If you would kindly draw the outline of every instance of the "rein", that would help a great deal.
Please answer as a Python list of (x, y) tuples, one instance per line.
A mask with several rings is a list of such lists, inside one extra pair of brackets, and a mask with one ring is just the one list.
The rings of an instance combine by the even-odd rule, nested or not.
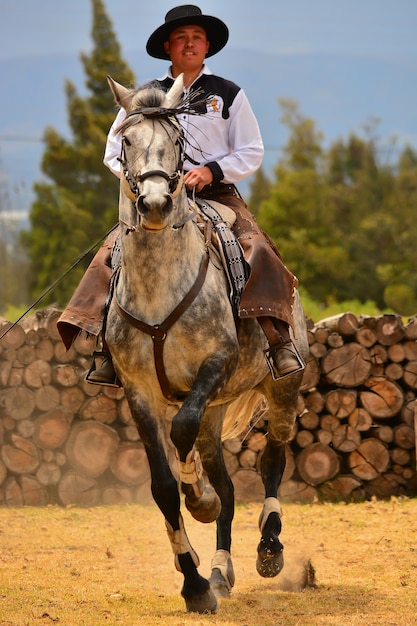
[(169, 330), (172, 326), (190, 306), (200, 291), (204, 283), (209, 263), (209, 254), (207, 249), (201, 262), (199, 272), (195, 282), (189, 291), (182, 300), (162, 323), (154, 325), (150, 325), (140, 320), (125, 309), (118, 300), (116, 292), (113, 302), (117, 311), (122, 318), (139, 330), (151, 336), (153, 341), (154, 353), (154, 358), (157, 376), (163, 395), (169, 400), (174, 401), (178, 400), (172, 393), (165, 369), (163, 357), (164, 344)]
[(78, 265), (86, 256), (94, 251), (100, 243), (101, 244), (117, 226), (114, 226), (103, 235), (91, 246), (80, 255), (60, 276), (51, 283), (48, 288), (43, 291), (43, 292), (17, 320), (4, 330), (0, 336), (0, 340), (7, 334), (33, 309)]

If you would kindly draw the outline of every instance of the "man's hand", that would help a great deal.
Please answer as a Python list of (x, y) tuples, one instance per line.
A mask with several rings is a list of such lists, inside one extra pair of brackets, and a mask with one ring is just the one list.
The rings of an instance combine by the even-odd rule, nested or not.
[(193, 169), (187, 172), (184, 177), (184, 181), (187, 188), (190, 189), (196, 188), (197, 192), (201, 191), (208, 184), (212, 183), (213, 179), (213, 175), (209, 167), (204, 166), (202, 167)]

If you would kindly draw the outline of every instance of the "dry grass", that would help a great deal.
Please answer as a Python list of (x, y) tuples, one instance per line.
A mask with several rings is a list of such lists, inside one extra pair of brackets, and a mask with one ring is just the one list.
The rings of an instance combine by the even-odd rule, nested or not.
[[(182, 577), (175, 570), (161, 515), (154, 506), (103, 507), (90, 509), (50, 507), (46, 508), (0, 509), (0, 625), (5, 626), (58, 624), (67, 626), (136, 625), (190, 626), (213, 625), (230, 626), (327, 625), (350, 626), (410, 626), (416, 624), (417, 576), (417, 500), (393, 500), (386, 502), (343, 504), (285, 505), (283, 540), (285, 545), (286, 565), (280, 579), (260, 579), (255, 569), (259, 505), (238, 505), (234, 527), (233, 555), (236, 577), (236, 585), (231, 599), (221, 601), (217, 615), (202, 616), (186, 613), (180, 592)], [(211, 557), (214, 551), (214, 525), (200, 525), (184, 513), (188, 534), (201, 559), (200, 573), (208, 576)], [(310, 559), (316, 571), (317, 588), (300, 591), (283, 591), (288, 588), (299, 589), (306, 559)]]

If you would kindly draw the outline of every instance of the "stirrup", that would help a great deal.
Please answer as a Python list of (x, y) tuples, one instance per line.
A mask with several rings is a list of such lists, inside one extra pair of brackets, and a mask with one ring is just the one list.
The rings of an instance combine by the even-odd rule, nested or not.
[(84, 379), (87, 383), (103, 386), (113, 387), (121, 389), (122, 385), (116, 373), (112, 382), (101, 382), (90, 379), (90, 375), (97, 370), (96, 363), (96, 357), (101, 357), (106, 358), (110, 357), (110, 353), (103, 351), (94, 351), (92, 357), (92, 362), (90, 367)]
[(273, 361), (273, 358), (271, 352), (271, 348), (266, 349), (263, 351), (269, 369), (273, 380), (275, 381), (280, 380), (304, 370), (305, 368), (305, 364), (294, 343), (291, 342), (295, 352), (295, 356), (299, 364), (299, 368), (290, 372), (286, 374), (280, 375), (277, 376), (277, 371)]

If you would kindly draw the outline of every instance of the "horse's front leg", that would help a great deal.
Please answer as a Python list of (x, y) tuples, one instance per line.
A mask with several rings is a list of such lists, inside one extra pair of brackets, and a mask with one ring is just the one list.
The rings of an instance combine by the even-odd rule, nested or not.
[[(197, 453), (197, 459), (201, 453), (202, 466), (209, 480), (209, 484), (197, 489), (197, 482), (192, 485), (183, 483), (183, 490), (187, 492), (186, 499), (187, 507), (195, 518), (204, 521), (212, 521), (206, 519), (207, 513), (212, 517), (216, 516), (216, 551), (211, 563), (210, 585), (216, 597), (225, 598), (229, 596), (235, 582), (235, 578), (231, 556), (231, 530), (234, 513), (234, 489), (225, 464), (221, 439), (224, 416), (226, 409), (226, 405), (218, 405), (213, 407), (208, 407), (202, 416), (198, 436), (192, 451)], [(213, 501), (210, 507), (210, 495)]]
[(217, 608), (217, 600), (210, 587), (209, 581), (198, 573), (199, 560), (188, 539), (180, 510), (180, 499), (177, 482), (171, 471), (166, 454), (163, 437), (165, 433), (164, 428), (159, 424), (163, 422), (163, 415), (160, 421), (151, 416), (151, 410), (145, 410), (136, 401), (136, 397), (125, 389), (126, 395), (142, 441), (146, 451), (151, 473), (151, 489), (155, 501), (164, 516), (169, 540), (171, 544), (176, 569), (184, 575), (184, 582), (181, 594), (185, 601), (187, 610), (192, 612), (205, 613), (214, 613)]
[(205, 484), (200, 454), (195, 444), (200, 428), (202, 417), (206, 408), (211, 401), (215, 399), (234, 371), (235, 365), (231, 360), (217, 357), (205, 362), (200, 368), (191, 390), (183, 404), (172, 422), (171, 439), (176, 448), (179, 462), (179, 466), (181, 489), (185, 496), (186, 505), (194, 518), (204, 523), (210, 523), (218, 517), (221, 507), (220, 499), (210, 484)]
[(166, 521), (168, 535), (174, 555), (175, 568), (184, 575), (184, 584), (181, 592), (186, 604), (187, 611), (191, 612), (206, 613), (214, 613), (217, 609), (217, 602), (216, 597), (211, 589), (209, 581), (201, 576), (198, 572), (199, 560), (188, 539), (184, 526), (182, 515), (179, 512), (178, 523), (173, 526)]

